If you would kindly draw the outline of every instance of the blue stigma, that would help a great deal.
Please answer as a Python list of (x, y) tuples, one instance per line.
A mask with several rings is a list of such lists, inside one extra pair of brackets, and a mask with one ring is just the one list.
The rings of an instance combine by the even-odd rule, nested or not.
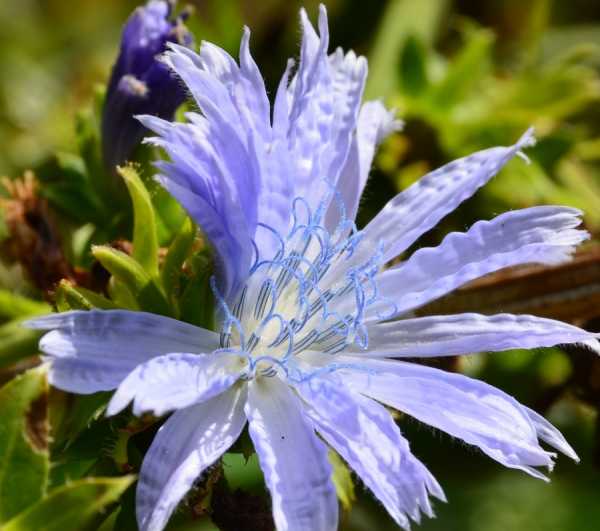
[(367, 241), (353, 223), (346, 220), (342, 206), (340, 210), (340, 221), (332, 234), (322, 225), (325, 209), (321, 206), (313, 213), (304, 199), (299, 197), (293, 201), (291, 228), (287, 235), (281, 235), (264, 224), (261, 229), (271, 231), (278, 241), (278, 248), (273, 258), (261, 259), (258, 252), (245, 285), (230, 308), (217, 290), (215, 279), (211, 281), (222, 319), (221, 334), (221, 351), (242, 354), (247, 358), (252, 374), (274, 375), (280, 368), (288, 374), (290, 370), (297, 370), (295, 356), (303, 351), (311, 350), (333, 355), (353, 345), (365, 350), (368, 345), (368, 335), (363, 320), (367, 308), (379, 299), (375, 277), (382, 264), (382, 245)]

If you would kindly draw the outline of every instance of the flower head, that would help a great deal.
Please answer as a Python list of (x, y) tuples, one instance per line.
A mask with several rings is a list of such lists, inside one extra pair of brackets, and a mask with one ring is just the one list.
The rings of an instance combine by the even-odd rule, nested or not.
[(422, 249), (392, 268), (383, 267), (481, 186), (534, 139), (529, 131), (513, 146), (488, 149), (449, 164), (429, 174), (390, 201), (362, 231), (353, 222), (377, 144), (399, 125), (380, 102), (360, 103), (368, 68), (364, 58), (338, 50), (329, 56), (326, 10), (321, 6), (318, 35), (301, 10), (302, 40), (299, 66), (289, 63), (276, 95), (272, 114), (261, 75), (249, 52), (249, 31), (243, 33), (239, 65), (224, 50), (203, 42), (200, 53), (172, 44), (164, 60), (187, 85), (202, 113), (187, 113), (187, 123), (173, 123), (146, 115), (140, 120), (158, 135), (149, 141), (165, 149), (171, 161), (159, 163), (160, 181), (199, 224), (215, 250), (217, 267), (213, 288), (218, 304), (219, 330), (214, 332), (152, 314), (124, 311), (71, 312), (37, 319), (29, 325), (49, 330), (40, 343), (51, 363), (52, 384), (77, 393), (116, 389), (107, 411), (114, 415), (132, 402), (134, 414), (174, 412), (160, 429), (144, 461), (137, 490), (138, 521), (142, 530), (160, 530), (194, 481), (234, 443), (247, 423), (271, 496), (278, 530), (336, 530), (338, 508), (325, 445), (337, 451), (403, 528), (432, 511), (430, 496), (445, 499), (438, 482), (415, 456), (383, 403), (476, 446), (499, 463), (544, 478), (538, 467), (552, 468), (555, 455), (541, 447), (540, 440), (575, 459), (576, 455), (559, 432), (542, 417), (486, 383), (401, 359), (550, 346), (559, 343), (584, 343), (597, 350), (597, 336), (568, 324), (533, 316), (460, 314), (416, 318), (413, 310), (479, 276), (508, 266), (533, 262), (552, 264), (565, 260), (587, 234), (578, 229), (580, 212), (565, 207), (538, 207), (510, 212), (472, 226), (466, 233), (450, 233), (438, 247)]
[(111, 169), (127, 160), (144, 136), (144, 127), (133, 117), (140, 113), (149, 113), (167, 119), (172, 119), (174, 112), (185, 99), (185, 90), (165, 65), (158, 60), (157, 56), (166, 50), (167, 43), (172, 42), (187, 46), (192, 44), (193, 38), (184, 25), (185, 13), (173, 18), (172, 13), (174, 2), (165, 0), (149, 0), (145, 6), (137, 8), (132, 14), (124, 27), (119, 56), (113, 68), (108, 86), (102, 122), (103, 156), (106, 166)]

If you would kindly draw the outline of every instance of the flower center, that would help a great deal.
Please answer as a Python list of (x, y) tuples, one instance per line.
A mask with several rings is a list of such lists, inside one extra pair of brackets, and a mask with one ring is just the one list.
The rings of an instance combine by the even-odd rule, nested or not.
[[(334, 355), (351, 344), (366, 348), (368, 339), (363, 320), (365, 309), (378, 298), (375, 276), (381, 265), (381, 254), (379, 246), (370, 245), (351, 223), (340, 222), (332, 235), (320, 223), (321, 216), (312, 216), (302, 200), (295, 200), (292, 227), (286, 236), (280, 238), (280, 247), (273, 258), (255, 261), (247, 281), (231, 309), (219, 298), (224, 317), (221, 333), (221, 349), (241, 353), (248, 358), (252, 374), (272, 375), (279, 369), (286, 371), (295, 367), (294, 356), (309, 349)], [(308, 212), (300, 222), (299, 211), (301, 204)]]

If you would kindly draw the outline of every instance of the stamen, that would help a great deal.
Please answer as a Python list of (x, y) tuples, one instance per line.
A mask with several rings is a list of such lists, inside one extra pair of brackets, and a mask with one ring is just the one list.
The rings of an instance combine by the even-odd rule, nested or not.
[(221, 343), (223, 350), (234, 351), (238, 348), (249, 362), (249, 375), (273, 376), (282, 370), (287, 373), (303, 374), (294, 368), (296, 355), (316, 346), (319, 351), (333, 355), (354, 344), (360, 348), (366, 348), (368, 341), (367, 328), (362, 322), (367, 307), (381, 300), (374, 277), (380, 269), (383, 253), (382, 246), (369, 245), (352, 222), (345, 219), (345, 212), (340, 194), (332, 192), (332, 198), (340, 209), (340, 221), (332, 236), (321, 223), (329, 201), (323, 200), (314, 214), (305, 199), (298, 197), (293, 202), (291, 228), (285, 237), (264, 223), (261, 228), (272, 233), (278, 244), (274, 257), (257, 259), (251, 269), (250, 277), (234, 303), (232, 312), (218, 291), (213, 278), (211, 285), (222, 316)]

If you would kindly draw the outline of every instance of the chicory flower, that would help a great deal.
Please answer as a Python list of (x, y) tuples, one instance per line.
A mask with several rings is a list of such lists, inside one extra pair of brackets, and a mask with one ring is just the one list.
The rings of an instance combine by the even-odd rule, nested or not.
[(298, 69), (289, 62), (276, 94), (272, 113), (263, 80), (249, 50), (249, 30), (242, 35), (239, 66), (224, 50), (204, 42), (199, 53), (171, 44), (164, 60), (187, 86), (202, 113), (188, 112), (187, 123), (173, 123), (148, 115), (140, 120), (159, 136), (148, 141), (165, 149), (171, 160), (159, 163), (160, 181), (199, 224), (215, 250), (217, 273), (212, 284), (218, 304), (219, 331), (207, 330), (161, 316), (131, 311), (69, 312), (35, 319), (29, 326), (49, 331), (39, 345), (51, 364), (50, 380), (56, 387), (80, 394), (116, 389), (107, 410), (114, 415), (132, 403), (134, 414), (173, 412), (157, 434), (142, 464), (137, 489), (137, 518), (142, 531), (160, 531), (193, 483), (234, 443), (247, 424), (270, 492), (276, 529), (291, 531), (334, 531), (338, 524), (338, 506), (327, 457), (327, 445), (339, 453), (402, 528), (433, 512), (429, 496), (444, 499), (443, 491), (431, 473), (414, 455), (384, 403), (474, 446), (502, 464), (544, 479), (539, 467), (553, 468), (555, 454), (541, 447), (541, 441), (576, 460), (575, 452), (549, 422), (502, 391), (475, 379), (406, 361), (411, 358), (581, 343), (598, 350), (597, 335), (558, 321), (526, 315), (447, 315), (414, 318), (413, 310), (484, 274), (523, 263), (555, 264), (564, 261), (588, 234), (578, 228), (581, 213), (573, 208), (546, 206), (513, 211), (473, 225), (467, 232), (449, 234), (437, 247), (421, 249), (391, 268), (384, 267), (497, 173), (503, 165), (534, 141), (529, 131), (513, 146), (488, 149), (453, 162), (429, 174), (391, 200), (362, 231), (353, 222), (378, 142), (400, 125), (379, 101), (360, 103), (367, 74), (366, 59), (338, 50), (330, 55), (325, 7), (320, 8), (318, 35), (301, 10), (302, 40)]
[(169, 41), (190, 47), (194, 40), (184, 24), (185, 12), (175, 18), (172, 13), (174, 2), (165, 0), (149, 0), (145, 6), (139, 7), (132, 13), (124, 28), (119, 56), (113, 68), (107, 91), (102, 120), (102, 139), (103, 157), (106, 167), (112, 170), (117, 165), (125, 162), (142, 140), (146, 130), (134, 116), (141, 113), (147, 113), (171, 120), (177, 108), (185, 101), (186, 93), (181, 83), (157, 57), (166, 51)]

